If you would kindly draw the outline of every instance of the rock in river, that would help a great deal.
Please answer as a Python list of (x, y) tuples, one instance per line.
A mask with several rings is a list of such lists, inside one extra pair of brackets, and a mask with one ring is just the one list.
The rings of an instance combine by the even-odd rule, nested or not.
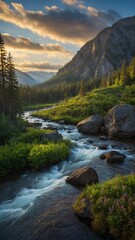
[(43, 134), (42, 139), (43, 141), (47, 140), (55, 142), (57, 142), (57, 141), (62, 139), (63, 138), (61, 134), (56, 131), (54, 131), (52, 132)]
[(131, 105), (127, 104), (119, 104), (121, 105), (117, 105), (110, 110), (107, 114), (104, 120), (106, 131), (107, 129), (107, 134), (111, 137), (131, 137), (135, 136), (135, 107)]
[(100, 159), (107, 159), (105, 160), (109, 163), (122, 163), (124, 160), (126, 156), (125, 155), (120, 153), (116, 151), (112, 151), (105, 154), (102, 154), (100, 157)]
[(103, 119), (102, 116), (98, 115), (93, 115), (83, 120), (77, 124), (77, 129), (78, 127), (79, 132), (88, 134), (92, 134), (94, 135), (98, 133), (103, 123)]
[(98, 176), (95, 170), (90, 167), (82, 167), (84, 168), (80, 168), (71, 173), (70, 175), (66, 180), (66, 182), (76, 186), (84, 187), (88, 185), (95, 184), (93, 183), (97, 183), (99, 182), (98, 177)]

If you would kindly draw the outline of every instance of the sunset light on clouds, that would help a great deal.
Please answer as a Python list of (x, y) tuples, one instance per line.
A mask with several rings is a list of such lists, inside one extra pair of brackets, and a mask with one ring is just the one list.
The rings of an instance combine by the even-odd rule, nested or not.
[(5, 40), (6, 48), (12, 53), (16, 65), (17, 62), (17, 68), (25, 71), (33, 69), (44, 71), (49, 71), (51, 70), (56, 71), (73, 58), (73, 57), (83, 44), (95, 37), (101, 30), (111, 25), (122, 17), (131, 16), (134, 14), (135, 4), (133, 0), (130, 1), (130, 6), (128, 6), (128, 1), (114, 1), (104, 0), (101, 7), (100, 0), (95, 1), (63, 0), (46, 1), (38, 0), (31, 1), (29, 0), (25, 1), (20, 0), (12, 1), (7, 0), (7, 1), (0, 0), (0, 28)]

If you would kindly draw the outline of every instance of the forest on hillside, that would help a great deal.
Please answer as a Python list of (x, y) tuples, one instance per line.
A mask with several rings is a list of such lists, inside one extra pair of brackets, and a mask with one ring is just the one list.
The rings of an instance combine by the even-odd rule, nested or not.
[(52, 103), (60, 101), (78, 95), (78, 94), (82, 96), (86, 94), (85, 93), (97, 88), (103, 88), (115, 85), (116, 86), (124, 86), (128, 85), (130, 86), (134, 84), (135, 82), (135, 58), (133, 58), (128, 67), (124, 62), (120, 70), (118, 70), (101, 78), (96, 78), (90, 79), (87, 81), (80, 81), (72, 82), (70, 78), (70, 82), (62, 80), (64, 81), (61, 83), (55, 83), (55, 81), (50, 83), (48, 82), (48, 83), (30, 87), (31, 86), (22, 86), (21, 89), (21, 94), (23, 101), (24, 105), (30, 105), (42, 103)]

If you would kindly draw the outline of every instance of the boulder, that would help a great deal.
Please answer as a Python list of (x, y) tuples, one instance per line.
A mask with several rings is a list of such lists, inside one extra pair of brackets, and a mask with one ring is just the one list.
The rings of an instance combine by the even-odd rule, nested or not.
[(76, 170), (72, 173), (70, 175), (66, 180), (67, 183), (80, 187), (85, 187), (85, 186), (93, 184), (99, 182), (98, 177), (98, 176), (95, 170), (90, 167), (84, 167)]
[(102, 150), (107, 150), (108, 149), (108, 145), (101, 145), (97, 147)]
[(59, 124), (65, 124), (65, 121), (63, 120), (58, 121)]
[(105, 160), (109, 163), (122, 163), (124, 160), (126, 156), (125, 155), (120, 153), (116, 151), (112, 151), (105, 154), (102, 154), (100, 157), (100, 159), (107, 159)]
[(135, 107), (131, 105), (127, 104), (119, 104), (121, 105), (117, 105), (110, 110), (107, 114), (104, 120), (105, 127), (108, 135), (112, 138), (113, 137), (131, 137), (135, 136)]
[(62, 139), (63, 138), (61, 134), (56, 131), (54, 131), (52, 132), (43, 134), (42, 136), (42, 140), (44, 141), (49, 140), (50, 141), (57, 142), (57, 141)]
[(103, 119), (102, 116), (98, 115), (93, 115), (89, 117), (78, 123), (77, 126), (79, 132), (88, 134), (92, 134), (94, 135), (98, 133), (103, 123)]
[(32, 127), (36, 128), (42, 126), (42, 123), (38, 122), (28, 122), (28, 127)]

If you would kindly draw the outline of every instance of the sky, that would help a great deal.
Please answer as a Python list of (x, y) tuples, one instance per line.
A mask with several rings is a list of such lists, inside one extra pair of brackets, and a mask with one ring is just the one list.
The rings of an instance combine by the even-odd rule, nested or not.
[(12, 54), (16, 68), (22, 71), (46, 71), (48, 72), (53, 71), (55, 72), (72, 59), (78, 50), (88, 41), (92, 39), (103, 29), (110, 26), (120, 19), (123, 18), (133, 16), (135, 15), (135, 0), (12, 0), (14, 1), (6, 0), (0, 0), (0, 32), (4, 37), (6, 49)]

